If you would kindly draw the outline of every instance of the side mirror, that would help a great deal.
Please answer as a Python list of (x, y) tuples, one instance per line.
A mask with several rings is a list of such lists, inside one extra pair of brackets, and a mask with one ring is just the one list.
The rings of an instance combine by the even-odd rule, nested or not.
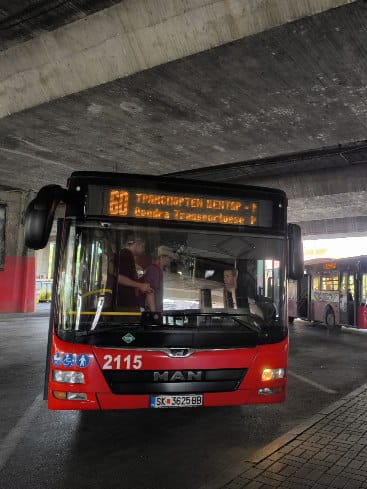
[(299, 225), (295, 224), (288, 224), (288, 278), (295, 280), (302, 279), (304, 272), (304, 266), (303, 247), (302, 242), (301, 229)]
[(30, 202), (26, 210), (25, 217), (25, 245), (32, 249), (40, 249), (45, 247), (49, 238), (57, 206), (61, 201), (66, 202), (67, 191), (58, 185), (49, 185), (42, 188), (38, 193), (35, 199)]

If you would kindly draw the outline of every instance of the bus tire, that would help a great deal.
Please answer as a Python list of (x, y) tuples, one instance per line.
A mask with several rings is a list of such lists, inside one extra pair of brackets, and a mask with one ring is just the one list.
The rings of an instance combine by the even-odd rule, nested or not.
[(325, 323), (328, 330), (330, 331), (334, 331), (338, 328), (336, 328), (335, 315), (333, 309), (330, 307), (328, 307), (326, 311), (325, 319)]

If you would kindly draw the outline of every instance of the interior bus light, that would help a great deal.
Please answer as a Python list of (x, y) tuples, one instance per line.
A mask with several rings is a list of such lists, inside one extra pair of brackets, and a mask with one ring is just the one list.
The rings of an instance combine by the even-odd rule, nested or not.
[(261, 380), (263, 381), (267, 381), (284, 378), (285, 376), (285, 369), (283, 368), (273, 369), (269, 369), (267, 368), (263, 370)]
[(59, 400), (87, 400), (87, 394), (85, 393), (73, 392), (69, 392), (53, 391), (52, 393), (55, 398)]
[(84, 374), (82, 372), (76, 371), (71, 371), (53, 370), (52, 375), (53, 381), (61, 383), (80, 384), (84, 384), (85, 382)]

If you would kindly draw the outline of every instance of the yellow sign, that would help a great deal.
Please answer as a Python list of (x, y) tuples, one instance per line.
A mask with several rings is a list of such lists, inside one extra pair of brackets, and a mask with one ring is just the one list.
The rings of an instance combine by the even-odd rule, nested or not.
[(148, 193), (113, 189), (109, 190), (107, 211), (110, 216), (144, 218), (162, 220), (169, 220), (204, 223), (256, 226), (258, 225), (258, 203), (246, 200), (198, 197), (197, 196), (154, 193)]
[(327, 263), (323, 264), (323, 269), (328, 270), (335, 270), (337, 267), (335, 262), (331, 263)]

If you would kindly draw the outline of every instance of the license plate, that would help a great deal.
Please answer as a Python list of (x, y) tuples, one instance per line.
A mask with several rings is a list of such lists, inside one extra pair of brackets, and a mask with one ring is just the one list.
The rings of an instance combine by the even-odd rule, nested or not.
[(150, 397), (150, 408), (170, 408), (193, 407), (198, 407), (203, 406), (203, 395), (191, 394), (186, 395), (159, 395)]

